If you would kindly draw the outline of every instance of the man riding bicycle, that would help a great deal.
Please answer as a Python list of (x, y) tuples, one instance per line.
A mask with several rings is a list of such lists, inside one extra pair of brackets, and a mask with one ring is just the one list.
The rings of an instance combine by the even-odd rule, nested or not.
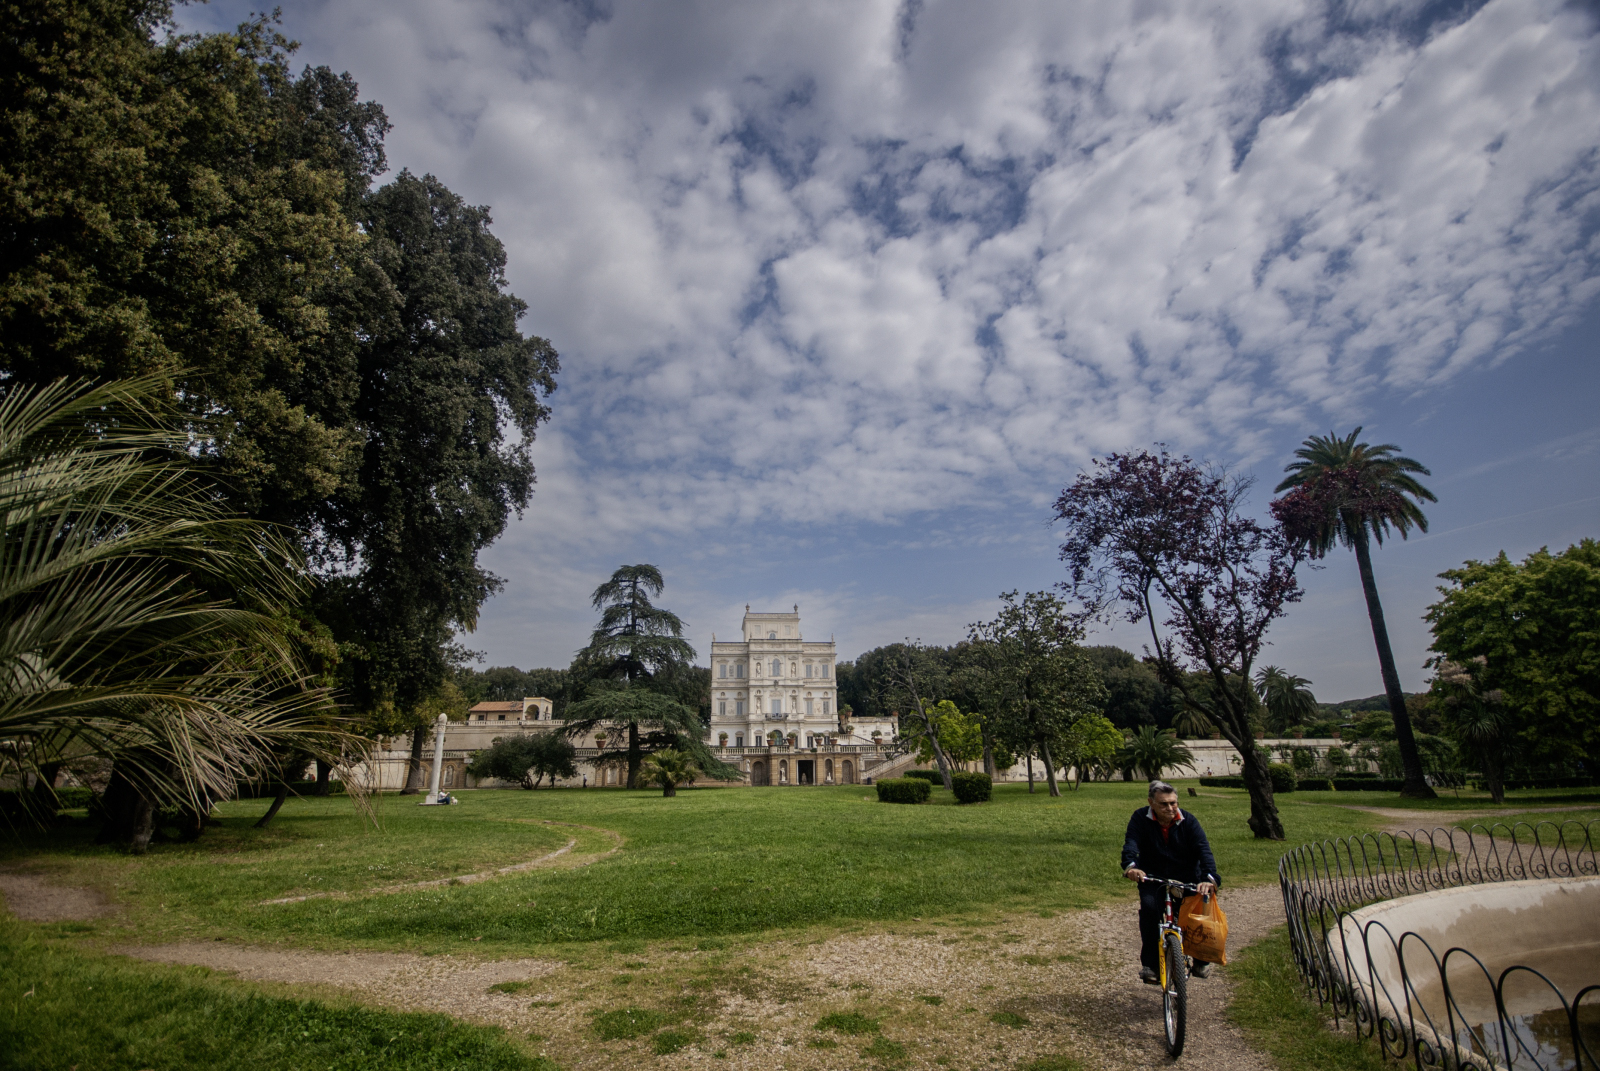
[[(1214, 896), (1220, 882), (1209, 842), (1197, 818), (1180, 811), (1176, 789), (1165, 781), (1150, 781), (1147, 806), (1136, 810), (1129, 821), (1121, 861), (1125, 878), (1142, 883), (1147, 876), (1196, 883), (1201, 896)], [(1160, 925), (1168, 892), (1167, 886), (1153, 883), (1140, 885), (1139, 925), (1141, 938), (1141, 982), (1159, 984)], [(1206, 978), (1210, 964), (1197, 961), (1190, 973), (1196, 978)]]

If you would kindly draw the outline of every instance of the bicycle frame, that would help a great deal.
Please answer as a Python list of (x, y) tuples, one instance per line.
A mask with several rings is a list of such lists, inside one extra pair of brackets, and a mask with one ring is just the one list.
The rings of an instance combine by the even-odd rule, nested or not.
[[(1164, 879), (1147, 877), (1141, 880), (1145, 883), (1161, 884), (1167, 886), (1167, 896), (1165, 897), (1163, 915), (1160, 925), (1158, 941), (1164, 944), (1165, 938), (1168, 933), (1176, 934), (1181, 944), (1182, 938), (1182, 931), (1176, 919), (1174, 904), (1181, 904), (1182, 897), (1174, 897), (1173, 889), (1180, 890), (1186, 894), (1198, 894), (1199, 890), (1197, 885)], [(1164, 993), (1168, 983), (1166, 956), (1158, 956), (1159, 983)]]
[[(1174, 903), (1181, 903), (1183, 894), (1200, 892), (1197, 885), (1165, 879), (1145, 877), (1143, 881), (1164, 886), (1164, 909), (1158, 932), (1158, 973), (1163, 1002), (1163, 1021), (1169, 1055), (1176, 1060), (1182, 1053), (1186, 1035), (1187, 996), (1187, 961), (1182, 952), (1182, 931), (1175, 917)], [(1176, 970), (1181, 973), (1174, 979), (1169, 972), (1169, 950), (1172, 941), (1176, 942)]]

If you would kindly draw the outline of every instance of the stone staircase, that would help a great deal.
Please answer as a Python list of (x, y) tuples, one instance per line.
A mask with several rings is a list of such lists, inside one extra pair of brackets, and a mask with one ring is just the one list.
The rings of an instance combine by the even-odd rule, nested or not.
[(885, 759), (874, 765), (868, 767), (864, 761), (862, 771), (863, 783), (873, 783), (881, 779), (895, 778), (903, 775), (905, 771), (915, 767), (917, 763), (917, 755), (907, 753)]

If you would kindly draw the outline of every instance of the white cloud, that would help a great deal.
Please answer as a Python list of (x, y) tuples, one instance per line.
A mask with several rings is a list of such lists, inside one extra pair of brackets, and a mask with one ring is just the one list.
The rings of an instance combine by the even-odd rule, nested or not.
[(1591, 18), (1561, 0), (1492, 0), (1450, 24), (1422, 25), (1425, 3), (1154, 0), (1136, 5), (1089, 2), (741, 4), (617, 0), (590, 17), (580, 5), (463, 0), (345, 0), (288, 8), (285, 20), (311, 60), (349, 69), (394, 118), (391, 159), (438, 175), (472, 201), (491, 203), (530, 329), (553, 339), (565, 359), (556, 425), (539, 442), (540, 501), (511, 538), (552, 564), (648, 535), (715, 544), (728, 525), (831, 526), (1035, 497), (1092, 453), (1165, 439), (1197, 452), (1248, 459), (1280, 428), (1341, 417), (1380, 393), (1423, 391), (1515, 353), (1568, 322), (1598, 290), (1600, 65)]

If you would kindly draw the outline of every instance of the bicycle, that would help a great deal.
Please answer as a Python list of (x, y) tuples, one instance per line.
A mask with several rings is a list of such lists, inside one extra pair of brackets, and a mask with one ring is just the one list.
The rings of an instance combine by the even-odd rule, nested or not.
[(1159, 981), (1162, 991), (1165, 1038), (1169, 1055), (1175, 1059), (1181, 1055), (1185, 1041), (1186, 1029), (1188, 964), (1183, 949), (1182, 931), (1176, 919), (1175, 903), (1181, 904), (1183, 896), (1174, 894), (1174, 889), (1186, 894), (1199, 894), (1198, 885), (1147, 876), (1141, 882), (1160, 884), (1167, 887), (1163, 916), (1160, 924)]

